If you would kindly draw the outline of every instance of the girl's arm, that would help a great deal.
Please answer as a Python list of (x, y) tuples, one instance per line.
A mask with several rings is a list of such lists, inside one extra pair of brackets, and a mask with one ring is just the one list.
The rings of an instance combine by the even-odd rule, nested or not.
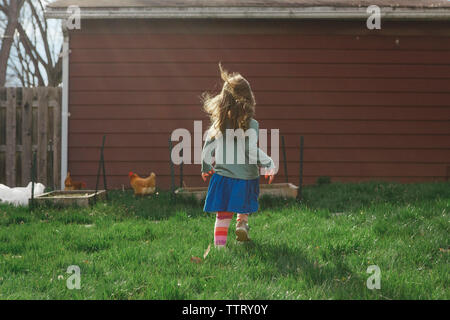
[[(261, 149), (257, 146), (259, 133), (259, 125), (257, 121), (252, 121), (251, 125), (250, 123), (250, 128), (254, 129), (256, 132), (256, 139), (249, 139), (249, 157), (250, 163), (257, 163), (259, 167), (263, 167), (267, 169), (268, 170), (274, 170), (275, 166), (274, 162), (271, 157), (270, 157)], [(255, 156), (256, 154), (256, 158), (255, 160)]]
[(204, 173), (208, 173), (212, 171), (213, 169), (212, 162), (213, 164), (214, 148), (214, 141), (215, 140), (210, 137), (209, 130), (202, 150), (201, 161), (202, 159), (201, 168), (201, 172)]
[[(259, 166), (264, 168), (263, 173), (266, 179), (269, 178), (268, 184), (271, 184), (274, 179), (276, 172), (276, 167), (274, 162), (271, 157), (270, 157), (262, 150), (257, 146), (259, 133), (259, 125), (256, 120), (251, 122), (250, 127), (256, 130), (256, 139), (249, 139), (249, 160), (253, 163), (257, 163)], [(254, 158), (256, 155), (256, 159)]]

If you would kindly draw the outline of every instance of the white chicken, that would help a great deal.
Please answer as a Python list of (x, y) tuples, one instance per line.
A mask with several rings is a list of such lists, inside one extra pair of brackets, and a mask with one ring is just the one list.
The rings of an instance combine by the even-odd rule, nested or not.
[[(0, 203), (7, 203), (12, 204), (16, 206), (28, 206), (28, 201), (31, 197), (32, 182), (30, 182), (27, 187), (21, 187), (11, 188), (5, 185), (0, 184)], [(35, 183), (34, 188), (34, 195), (35, 197), (44, 193), (45, 187), (42, 183)]]

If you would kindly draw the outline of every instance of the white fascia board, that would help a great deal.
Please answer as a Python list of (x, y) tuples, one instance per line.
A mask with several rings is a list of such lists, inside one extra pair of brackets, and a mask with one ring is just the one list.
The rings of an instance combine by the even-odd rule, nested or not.
[[(370, 15), (365, 7), (354, 8), (319, 7), (290, 8), (268, 7), (199, 7), (177, 8), (147, 8), (81, 8), (81, 18), (88, 19), (140, 19), (138, 18), (163, 19), (169, 18), (178, 19), (208, 19), (212, 18), (237, 19), (365, 19)], [(424, 8), (417, 9), (409, 8), (401, 8), (381, 7), (381, 18), (388, 19), (409, 19), (442, 20), (450, 20), (450, 8), (432, 8), (428, 9)], [(65, 8), (55, 8), (47, 7), (46, 14), (46, 18), (51, 18), (64, 19), (69, 17), (70, 15)]]

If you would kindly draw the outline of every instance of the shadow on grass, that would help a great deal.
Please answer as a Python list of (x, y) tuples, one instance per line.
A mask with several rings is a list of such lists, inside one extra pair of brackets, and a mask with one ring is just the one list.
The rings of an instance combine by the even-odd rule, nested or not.
[[(325, 296), (324, 299), (397, 299), (408, 298), (406, 294), (401, 297), (396, 296), (387, 286), (382, 287), (382, 290), (369, 290), (366, 286), (367, 279), (370, 275), (366, 273), (366, 269), (360, 270), (364, 277), (353, 272), (345, 262), (342, 256), (338, 254), (334, 255), (327, 255), (326, 263), (321, 263), (310, 258), (305, 250), (289, 248), (286, 244), (264, 243), (256, 241), (252, 241), (243, 245), (242, 249), (247, 251), (249, 255), (243, 255), (240, 249), (234, 251), (236, 260), (253, 255), (259, 258), (262, 262), (267, 264), (269, 268), (275, 266), (277, 272), (277, 276), (299, 278), (304, 280), (309, 288), (317, 288), (323, 292)], [(268, 278), (270, 279), (275, 275), (271, 274)]]

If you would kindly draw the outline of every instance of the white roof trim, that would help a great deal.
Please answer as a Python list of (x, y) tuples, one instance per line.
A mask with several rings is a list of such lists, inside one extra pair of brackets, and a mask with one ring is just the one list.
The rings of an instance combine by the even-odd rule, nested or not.
[[(157, 7), (153, 8), (81, 8), (81, 18), (88, 19), (137, 19), (141, 18), (162, 19), (166, 18), (187, 19), (227, 18), (232, 19), (237, 19), (241, 18), (250, 19), (366, 19), (369, 15), (366, 11), (367, 7), (362, 7), (358, 8), (352, 7), (345, 8), (341, 7), (304, 7), (300, 8), (262, 7), (208, 7), (164, 8)], [(397, 19), (450, 20), (450, 8), (414, 8), (403, 8), (381, 7), (381, 19)], [(66, 9), (46, 7), (46, 17), (51, 18), (64, 19), (70, 16)]]

